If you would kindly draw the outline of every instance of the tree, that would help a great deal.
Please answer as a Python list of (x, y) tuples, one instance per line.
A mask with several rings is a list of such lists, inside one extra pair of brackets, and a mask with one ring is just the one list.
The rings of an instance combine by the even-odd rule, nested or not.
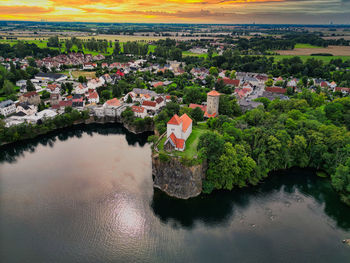
[(9, 80), (5, 80), (3, 85), (3, 89), (2, 90), (4, 94), (8, 96), (14, 93), (15, 92), (14, 90), (14, 86)]
[(265, 86), (270, 87), (273, 85), (273, 80), (271, 79), (269, 79), (265, 82)]
[(126, 102), (127, 103), (132, 103), (133, 101), (130, 95), (128, 95)]
[(73, 45), (72, 41), (67, 39), (65, 42), (65, 46), (67, 51), (70, 52), (73, 46)]
[(236, 71), (234, 70), (232, 70), (230, 75), (230, 79), (235, 79), (236, 77)]
[(81, 76), (81, 74), (78, 78), (78, 81), (81, 83), (86, 83), (87, 81), (86, 77), (85, 76)]
[(194, 108), (190, 114), (190, 115), (196, 122), (201, 121), (203, 121), (204, 116), (204, 112), (200, 109), (202, 108), (197, 107), (195, 108)]
[(119, 55), (119, 54), (121, 50), (120, 46), (119, 41), (115, 41), (115, 45), (113, 50), (113, 54), (114, 56)]
[(219, 73), (217, 68), (215, 67), (210, 67), (209, 72), (210, 75), (217, 77)]
[(103, 90), (101, 93), (101, 97), (105, 100), (111, 99), (110, 98), (110, 91), (108, 90)]
[(36, 89), (33, 83), (28, 79), (26, 82), (26, 87), (27, 91), (36, 91)]

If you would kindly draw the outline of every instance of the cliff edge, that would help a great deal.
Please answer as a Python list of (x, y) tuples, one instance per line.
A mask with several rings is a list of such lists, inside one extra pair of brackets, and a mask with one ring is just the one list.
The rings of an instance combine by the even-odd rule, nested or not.
[(166, 193), (171, 196), (182, 199), (186, 199), (197, 196), (202, 192), (202, 181), (204, 178), (206, 169), (205, 164), (199, 164), (188, 166), (180, 162), (180, 159), (176, 157), (166, 156), (166, 158), (160, 158), (159, 153), (152, 153), (152, 172), (153, 176), (154, 186), (158, 188)]

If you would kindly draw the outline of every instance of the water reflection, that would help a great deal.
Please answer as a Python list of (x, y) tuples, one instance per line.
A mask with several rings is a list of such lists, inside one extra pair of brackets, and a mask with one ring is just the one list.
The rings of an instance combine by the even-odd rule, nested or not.
[[(345, 230), (350, 230), (350, 208), (340, 202), (339, 197), (334, 191), (331, 186), (328, 179), (324, 179), (318, 178), (313, 170), (303, 169), (290, 169), (292, 170), (272, 173), (271, 176), (258, 186), (241, 189), (236, 189), (232, 191), (217, 191), (210, 195), (201, 195), (198, 197), (187, 200), (181, 200), (169, 197), (156, 188), (151, 205), (154, 213), (163, 223), (168, 223), (174, 227), (182, 226), (183, 227), (192, 228), (199, 222), (209, 225), (226, 224), (235, 216), (235, 209), (246, 210), (252, 202), (254, 203), (259, 199), (269, 198), (272, 194), (277, 192), (288, 193), (289, 198), (294, 198), (295, 200), (285, 201), (285, 205), (289, 206), (292, 201), (298, 202), (302, 201), (300, 196), (295, 193), (300, 192), (305, 195), (313, 197), (328, 216), (334, 220), (337, 226)], [(274, 218), (273, 213), (269, 217)]]
[(124, 135), (128, 144), (133, 146), (137, 144), (144, 146), (147, 142), (147, 137), (153, 133), (147, 132), (140, 134), (134, 134), (126, 130), (121, 124), (115, 123), (109, 123), (107, 124), (101, 124), (79, 125), (51, 132), (48, 134), (36, 137), (37, 138), (22, 141), (14, 143), (0, 147), (0, 163), (5, 162), (12, 163), (16, 161), (18, 157), (23, 156), (24, 152), (29, 152), (34, 153), (36, 148), (40, 145), (46, 146), (53, 147), (57, 141), (66, 141), (71, 138), (81, 138), (83, 134), (89, 134), (92, 138), (94, 134), (105, 135), (104, 136), (121, 134)]

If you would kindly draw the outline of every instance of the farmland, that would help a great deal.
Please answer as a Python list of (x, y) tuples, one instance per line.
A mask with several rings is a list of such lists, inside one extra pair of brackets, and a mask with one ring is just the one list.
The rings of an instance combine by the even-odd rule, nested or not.
[(318, 53), (326, 53), (331, 54), (334, 56), (350, 56), (350, 46), (329, 46), (325, 48), (320, 47), (312, 46), (308, 44), (297, 44), (295, 49), (293, 50), (280, 50), (276, 51), (278, 54), (283, 55), (304, 56), (305, 56)]
[[(298, 58), (299, 56), (304, 63), (307, 59), (315, 59), (323, 61), (325, 63), (329, 63), (331, 60), (336, 59), (349, 60), (350, 58), (350, 56), (318, 56), (302, 55), (298, 55)], [(280, 61), (283, 59), (289, 59), (294, 57), (297, 55), (275, 55), (273, 56), (276, 62)], [(269, 57), (271, 57), (270, 55)]]
[(96, 77), (95, 72), (85, 71), (72, 71), (71, 73), (74, 78), (79, 78), (77, 77), (81, 76), (85, 77), (89, 79), (91, 78), (95, 78)]

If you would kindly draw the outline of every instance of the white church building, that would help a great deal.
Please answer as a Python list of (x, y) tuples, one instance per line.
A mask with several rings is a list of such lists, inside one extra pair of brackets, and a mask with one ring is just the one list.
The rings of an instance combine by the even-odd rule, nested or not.
[(174, 149), (180, 151), (184, 151), (185, 149), (185, 145), (187, 138), (191, 135), (192, 131), (192, 120), (187, 114), (183, 114), (180, 118), (176, 113), (170, 120), (167, 124), (167, 139), (164, 144), (164, 148), (165, 150), (170, 151)]

